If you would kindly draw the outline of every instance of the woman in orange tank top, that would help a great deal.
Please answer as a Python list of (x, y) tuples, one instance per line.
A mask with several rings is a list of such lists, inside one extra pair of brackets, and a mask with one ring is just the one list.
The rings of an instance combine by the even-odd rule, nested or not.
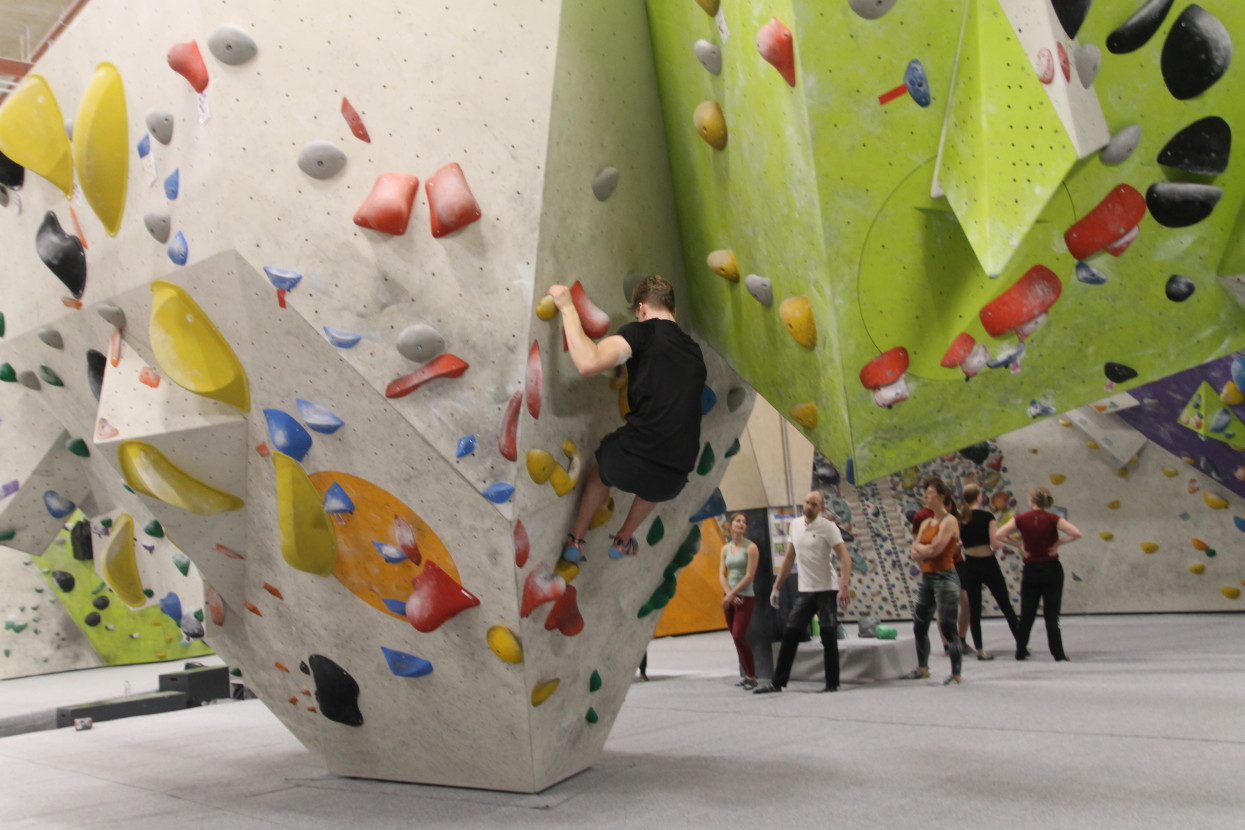
[(954, 555), (959, 541), (959, 523), (954, 511), (955, 501), (950, 489), (940, 478), (928, 478), (922, 484), (926, 507), (933, 511), (933, 516), (924, 522), (912, 547), (911, 558), (919, 563), (923, 576), (918, 586), (913, 616), (918, 668), (906, 675), (907, 679), (929, 678), (930, 674), (928, 663), (930, 648), (928, 632), (936, 608), (941, 629), (948, 642), (951, 661), (951, 675), (944, 681), (944, 685), (960, 684), (961, 680), (962, 648), (956, 625), (961, 585), (954, 566)]

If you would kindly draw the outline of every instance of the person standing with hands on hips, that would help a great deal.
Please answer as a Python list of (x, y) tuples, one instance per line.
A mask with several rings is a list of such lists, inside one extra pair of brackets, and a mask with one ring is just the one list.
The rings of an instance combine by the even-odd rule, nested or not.
[[(818, 615), (821, 640), (824, 652), (825, 682), (824, 692), (836, 692), (839, 686), (839, 653), (837, 639), (837, 609), (846, 607), (850, 599), (851, 559), (838, 527), (823, 516), (824, 498), (821, 492), (813, 490), (804, 499), (801, 516), (792, 521), (787, 548), (770, 596), (770, 605), (775, 608), (779, 607), (780, 589), (790, 574), (793, 564), (798, 564), (798, 595), (786, 625), (772, 682), (757, 688), (753, 694), (780, 693), (788, 681), (800, 640), (814, 613)], [(834, 557), (839, 561), (840, 569), (836, 571)]]

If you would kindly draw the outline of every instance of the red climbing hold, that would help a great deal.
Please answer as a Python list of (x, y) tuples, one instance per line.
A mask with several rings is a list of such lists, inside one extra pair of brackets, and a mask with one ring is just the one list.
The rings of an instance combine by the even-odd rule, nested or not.
[(1127, 246), (1125, 239), (1130, 242), (1139, 223), (1146, 213), (1146, 202), (1142, 194), (1128, 184), (1119, 184), (1093, 209), (1065, 232), (1064, 239), (1070, 253), (1077, 259), (1082, 260), (1101, 250), (1105, 250), (1118, 257)]
[(208, 71), (196, 41), (176, 44), (170, 48), (167, 54), (167, 60), (170, 67), (188, 81), (197, 93), (202, 93), (207, 88), (209, 81)]
[(398, 173), (385, 173), (378, 177), (370, 193), (354, 214), (353, 220), (356, 225), (392, 235), (402, 235), (406, 231), (419, 181), (416, 176)]
[(356, 110), (346, 97), (342, 97), (341, 113), (349, 126), (353, 135), (357, 138), (365, 142), (370, 143), (370, 137), (366, 128), (361, 118)]
[(214, 624), (218, 626), (223, 626), (226, 618), (224, 602), (218, 591), (210, 584), (205, 587), (205, 603), (209, 613), (209, 617)]
[(795, 70), (792, 33), (784, 24), (775, 17), (758, 31), (757, 48), (762, 57), (776, 68), (790, 86), (795, 87)]
[(505, 410), (501, 427), (498, 436), (498, 445), (499, 451), (503, 457), (510, 461), (517, 461), (517, 432), (519, 416), (523, 398), (522, 390), (515, 392), (510, 399)]
[(528, 360), (525, 384), (525, 392), (527, 408), (533, 419), (539, 419), (541, 410), (542, 380), (543, 376), (539, 344), (538, 340), (533, 340)]
[(525, 580), (521, 610), (521, 617), (527, 617), (531, 612), (544, 603), (557, 600), (567, 591), (568, 587), (563, 577), (553, 572), (545, 564), (541, 563), (532, 571), (528, 575)]
[(1020, 340), (1026, 339), (1041, 322), (1049, 310), (1061, 295), (1062, 285), (1057, 275), (1046, 266), (1039, 264), (1030, 268), (1023, 277), (999, 296), (985, 305), (978, 314), (983, 326), (992, 337), (998, 338), (1015, 330)]
[(433, 236), (439, 238), (478, 220), (482, 213), (467, 183), (461, 167), (456, 163), (450, 163), (441, 168), (429, 178), (425, 186), (431, 215), (431, 231)]
[(398, 547), (414, 565), (420, 565), (422, 561), (422, 555), (415, 538), (413, 528), (399, 516), (395, 515), (394, 520), (394, 537)]
[(456, 378), (460, 376), (469, 368), (469, 364), (451, 353), (443, 353), (419, 369), (396, 379), (387, 386), (385, 394), (387, 398), (397, 398), (404, 397), (430, 381), (444, 377)]
[(576, 588), (572, 585), (567, 585), (565, 592), (554, 603), (545, 621), (545, 629), (551, 631), (556, 629), (566, 636), (575, 636), (584, 629), (584, 620), (576, 601)]
[(419, 576), (412, 580), (413, 591), (406, 603), (406, 616), (416, 630), (426, 633), (436, 630), (440, 625), (465, 609), (479, 605), (480, 601), (432, 561), (428, 561)]
[(516, 567), (522, 568), (527, 562), (530, 552), (530, 541), (525, 528), (521, 520), (516, 520), (513, 532), (514, 536), (515, 554)]
[(605, 336), (608, 332), (610, 327), (609, 315), (593, 303), (588, 297), (580, 281), (577, 280), (571, 287), (571, 295), (572, 301), (581, 320), (584, 331), (591, 338), (595, 340)]

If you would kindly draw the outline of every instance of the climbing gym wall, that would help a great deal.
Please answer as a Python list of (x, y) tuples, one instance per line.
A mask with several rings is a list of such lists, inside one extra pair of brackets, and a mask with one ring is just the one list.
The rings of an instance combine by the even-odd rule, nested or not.
[(1243, 310), (1216, 278), (1245, 271), (1245, 167), (1230, 157), (1231, 136), (1245, 125), (1240, 61), (1231, 61), (1234, 44), (1245, 30), (1245, 8), (1232, 0), (1144, 4), (1136, 0), (959, 0), (955, 2), (648, 0), (693, 311), (698, 327), (748, 381), (854, 481), (870, 481), (936, 454), (1096, 400), (1109, 380), (1122, 390), (1222, 356), (1245, 343)]
[[(89, 488), (63, 497), (92, 504), (95, 567), (117, 598), (142, 609), (167, 593), (155, 565), (175, 555), (147, 540), (155, 526), (200, 570), (207, 589), (181, 610), (205, 609), (205, 637), (300, 740), (338, 774), (521, 791), (540, 790), (594, 762), (660, 615), (701, 544), (699, 522), (722, 509), (715, 486), (747, 420), (753, 394), (708, 346), (700, 457), (686, 489), (640, 526), (638, 555), (612, 561), (605, 553), (630, 499), (620, 496), (596, 515), (579, 565), (558, 561), (582, 477), (600, 436), (620, 424), (626, 374), (580, 379), (564, 351), (560, 323), (541, 301), (551, 283), (566, 283), (594, 337), (628, 321), (628, 289), (645, 272), (669, 276), (688, 319), (673, 195), (644, 7), (639, 3), (584, 2), (302, 4), (297, 10), (239, 2), (195, 2), (166, 17), (133, 0), (94, 0), (0, 111), (0, 149), (24, 176), (0, 215), (6, 263), (0, 356), (20, 379), (52, 369), (62, 381), (0, 385), (0, 407), (43, 406), (40, 452), (51, 455), (62, 430), (88, 444)], [(12, 528), (11, 548), (37, 554), (60, 527), (43, 504), (14, 517), (0, 501), (0, 528)], [(35, 476), (31, 462), (18, 478), (20, 498), (51, 489), (60, 467)], [(61, 334), (63, 349), (39, 336), (46, 327)]]

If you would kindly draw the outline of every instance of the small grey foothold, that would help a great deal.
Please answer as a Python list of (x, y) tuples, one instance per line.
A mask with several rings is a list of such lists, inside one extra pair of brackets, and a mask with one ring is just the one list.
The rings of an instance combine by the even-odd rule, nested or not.
[(863, 18), (871, 20), (879, 18), (889, 12), (896, 2), (896, 0), (849, 0), (849, 5), (853, 11)]
[(1100, 159), (1104, 165), (1112, 166), (1120, 164), (1127, 160), (1137, 148), (1141, 138), (1141, 129), (1140, 125), (1132, 124), (1115, 133), (1100, 153)]
[(111, 303), (102, 303), (97, 307), (97, 311), (103, 319), (115, 328), (122, 329), (126, 328), (126, 316), (124, 311), (119, 307)]
[(244, 30), (234, 25), (227, 24), (220, 26), (212, 32), (208, 39), (208, 47), (213, 56), (223, 63), (229, 65), (240, 65), (252, 59), (258, 52), (257, 46), (253, 38)]
[(20, 384), (34, 391), (40, 391), (41, 384), (35, 372), (30, 370), (26, 370), (19, 373), (17, 379)]
[(38, 329), (37, 336), (42, 342), (51, 347), (59, 350), (64, 348), (64, 343), (61, 334), (55, 329), (46, 326)]
[(1083, 88), (1088, 89), (1093, 83), (1100, 68), (1102, 57), (1100, 49), (1094, 44), (1088, 43), (1076, 47), (1073, 56), (1078, 78)]
[(173, 134), (174, 120), (171, 114), (157, 110), (151, 110), (146, 113), (145, 122), (149, 133), (160, 143), (166, 145), (170, 143)]
[(705, 69), (714, 75), (720, 75), (722, 68), (722, 56), (720, 47), (702, 39), (696, 41), (694, 45), (694, 51), (698, 60)]
[(64, 122), (64, 129), (67, 137), (72, 143), (73, 137), (74, 119), (69, 119)]
[(619, 172), (617, 168), (607, 166), (600, 169), (596, 172), (592, 182), (592, 189), (595, 196), (598, 200), (603, 202), (610, 198), (618, 183), (619, 177)]
[(432, 359), (443, 352), (445, 348), (445, 342), (442, 336), (436, 329), (424, 324), (416, 324), (406, 328), (400, 333), (397, 343), (397, 349), (402, 356), (416, 363), (422, 363)]
[(622, 285), (624, 300), (629, 305), (632, 301), (635, 287), (645, 278), (645, 274), (638, 272), (629, 272), (624, 279)]
[(163, 212), (150, 212), (144, 215), (144, 224), (151, 235), (158, 241), (162, 243), (167, 243), (169, 239), (171, 230), (171, 223), (169, 215)]
[(749, 274), (745, 279), (745, 285), (750, 294), (758, 301), (767, 306), (771, 306), (773, 301), (773, 293), (772, 284), (769, 279), (756, 274)]
[(302, 171), (313, 178), (320, 179), (327, 179), (333, 177), (344, 168), (347, 158), (343, 151), (330, 142), (321, 140), (312, 142), (304, 146), (298, 156), (298, 165)]
[(727, 398), (727, 407), (730, 412), (735, 412), (747, 400), (747, 391), (742, 387), (733, 387), (728, 391)]

